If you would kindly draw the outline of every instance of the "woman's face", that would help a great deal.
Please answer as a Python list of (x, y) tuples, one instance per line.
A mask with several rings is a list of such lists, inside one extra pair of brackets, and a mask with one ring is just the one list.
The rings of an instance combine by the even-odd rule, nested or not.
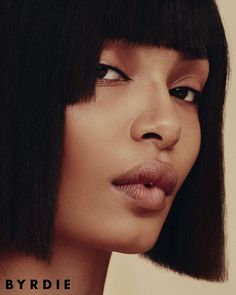
[(208, 77), (209, 65), (206, 60), (188, 60), (180, 53), (170, 49), (147, 46), (136, 46), (121, 42), (109, 42), (103, 47), (97, 73), (96, 97), (86, 103), (79, 103), (66, 107), (65, 116), (64, 149), (58, 199), (58, 208), (56, 218), (56, 236), (102, 249), (127, 253), (138, 253), (145, 252), (153, 246), (158, 237), (176, 194), (192, 167), (198, 155), (200, 146), (200, 129), (196, 101), (198, 97), (197, 92), (201, 92)]

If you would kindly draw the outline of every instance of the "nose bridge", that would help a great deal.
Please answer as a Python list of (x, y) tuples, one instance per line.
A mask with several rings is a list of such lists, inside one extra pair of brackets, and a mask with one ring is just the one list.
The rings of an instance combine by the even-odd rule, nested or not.
[(153, 141), (157, 144), (160, 149), (169, 148), (176, 144), (180, 138), (181, 134), (181, 125), (180, 118), (172, 99), (171, 98), (166, 83), (163, 82), (159, 83), (153, 82), (143, 89), (140, 99), (142, 99), (143, 104), (143, 108), (141, 112), (137, 115), (133, 123), (132, 128), (132, 135), (135, 140), (143, 141), (149, 140)]

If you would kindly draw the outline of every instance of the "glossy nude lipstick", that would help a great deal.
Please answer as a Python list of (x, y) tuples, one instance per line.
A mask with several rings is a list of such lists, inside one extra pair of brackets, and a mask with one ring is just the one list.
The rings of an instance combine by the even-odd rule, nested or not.
[(171, 194), (177, 182), (177, 174), (172, 165), (170, 164), (158, 161), (153, 161), (155, 162), (141, 164), (128, 171), (114, 180), (112, 183), (116, 189), (132, 199), (135, 204), (140, 207), (149, 209), (158, 210), (163, 209), (165, 202), (165, 197)]

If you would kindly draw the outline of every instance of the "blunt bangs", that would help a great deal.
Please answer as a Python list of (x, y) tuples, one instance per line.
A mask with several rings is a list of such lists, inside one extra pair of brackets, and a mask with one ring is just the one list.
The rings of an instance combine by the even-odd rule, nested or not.
[(209, 11), (209, 2), (212, 5), (211, 1), (206, 1), (199, 5), (199, 1), (190, 1), (182, 0), (172, 1), (168, 0), (164, 1), (117, 1), (113, 2), (109, 1), (102, 1), (103, 5), (101, 9), (103, 24), (103, 39), (113, 40), (122, 39), (130, 43), (146, 45), (152, 45), (160, 47), (172, 48), (182, 52), (189, 57), (194, 58), (206, 58), (212, 39), (212, 30), (212, 22), (208, 18), (205, 11)]
[[(70, 61), (74, 63), (70, 65), (70, 70), (73, 74), (69, 81), (70, 85), (69, 90), (69, 94), (73, 88), (73, 94), (66, 97), (66, 103), (74, 103), (81, 99), (89, 101), (94, 94), (96, 79), (96, 67), (99, 62), (99, 57), (104, 44), (108, 41), (125, 41), (128, 43), (139, 45), (149, 45), (174, 49), (183, 53), (186, 58), (195, 59), (207, 59), (211, 62), (215, 62), (215, 57), (219, 55), (220, 49), (226, 43), (219, 36), (223, 31), (220, 17), (216, 5), (213, 1), (181, 0), (149, 1), (129, 0), (131, 1), (118, 0), (114, 1), (102, 0), (100, 1), (87, 1), (86, 3), (82, 1), (78, 1), (74, 3), (73, 26), (73, 30), (65, 32), (65, 38), (74, 44), (74, 51), (70, 52), (71, 56)], [(93, 36), (93, 38), (88, 38), (88, 36)]]
[(140, 255), (158, 264), (193, 277), (215, 281), (223, 281), (226, 277), (224, 250), (224, 184), (222, 131), (223, 121), (223, 111), (227, 73), (227, 44), (224, 31), (215, 1), (211, 0), (155, 0), (151, 1), (130, 0), (102, 1), (84, 0), (26, 0), (22, 1), (2, 0), (0, 5), (2, 13), (0, 20), (0, 54), (2, 69), (0, 76), (1, 108), (0, 113), (0, 136), (1, 140), (0, 153), (0, 248), (16, 250), (22, 253), (31, 254), (41, 259), (50, 259), (53, 247), (54, 222), (63, 148), (64, 110), (67, 105), (91, 100), (94, 96), (96, 81), (96, 71), (101, 51), (106, 41), (122, 41), (139, 45), (151, 45), (179, 50), (188, 58), (197, 59), (205, 58), (209, 60), (210, 74), (198, 106), (202, 140), (200, 153), (196, 162), (177, 195), (157, 243), (148, 251)]

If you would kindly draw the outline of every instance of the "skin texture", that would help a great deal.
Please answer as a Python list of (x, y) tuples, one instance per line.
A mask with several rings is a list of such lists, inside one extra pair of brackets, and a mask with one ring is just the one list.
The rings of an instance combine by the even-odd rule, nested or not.
[[(189, 87), (201, 92), (208, 77), (209, 65), (206, 60), (188, 60), (180, 53), (170, 49), (147, 46), (135, 46), (121, 42), (105, 43), (99, 62), (118, 68), (130, 79), (126, 79), (116, 71), (111, 70), (97, 80), (96, 95), (90, 102), (71, 105), (65, 108), (64, 147), (55, 226), (55, 246), (52, 261), (48, 264), (41, 261), (36, 261), (34, 257), (26, 257), (9, 253), (0, 258), (1, 278), (44, 278), (49, 279), (70, 278), (72, 282), (71, 294), (83, 295), (88, 294), (102, 294), (108, 267), (112, 251), (127, 253), (141, 253), (150, 249), (156, 241), (178, 190), (191, 169), (198, 155), (201, 141), (197, 105), (192, 102), (193, 92), (189, 92), (186, 100), (170, 95), (169, 90), (178, 87)], [(169, 196), (165, 198), (163, 209), (157, 210), (148, 209), (137, 206), (137, 203), (112, 185), (112, 181), (120, 175), (140, 164), (152, 163), (157, 161), (168, 163), (177, 174), (177, 183)], [(68, 294), (68, 290), (56, 290), (57, 294)], [(39, 292), (41, 294), (53, 294), (51, 290)], [(23, 294), (33, 294), (25, 289)], [(19, 294), (11, 292), (7, 290), (7, 294)]]
[[(151, 47), (136, 47), (120, 42), (106, 44), (101, 55), (101, 63), (112, 65), (123, 71), (133, 81), (123, 81), (114, 71), (107, 74), (110, 81), (98, 80), (95, 100), (89, 103), (80, 103), (67, 107), (66, 112), (63, 169), (56, 226), (58, 235), (79, 241), (85, 242), (95, 247), (127, 253), (138, 253), (146, 251), (152, 247), (158, 236), (173, 201), (174, 196), (185, 179), (197, 157), (200, 145), (200, 129), (196, 104), (170, 96), (168, 90), (178, 86), (187, 86), (201, 91), (207, 78), (208, 72), (208, 63), (204, 60), (191, 61), (184, 59), (182, 55), (176, 51)], [(121, 193), (116, 191), (111, 183), (114, 178), (139, 164), (156, 160), (171, 164), (177, 173), (178, 179), (177, 184), (171, 196), (165, 199), (165, 206), (163, 210), (147, 210), (139, 208)], [(146, 139), (142, 136), (148, 133), (156, 133), (159, 137), (152, 136)]]

